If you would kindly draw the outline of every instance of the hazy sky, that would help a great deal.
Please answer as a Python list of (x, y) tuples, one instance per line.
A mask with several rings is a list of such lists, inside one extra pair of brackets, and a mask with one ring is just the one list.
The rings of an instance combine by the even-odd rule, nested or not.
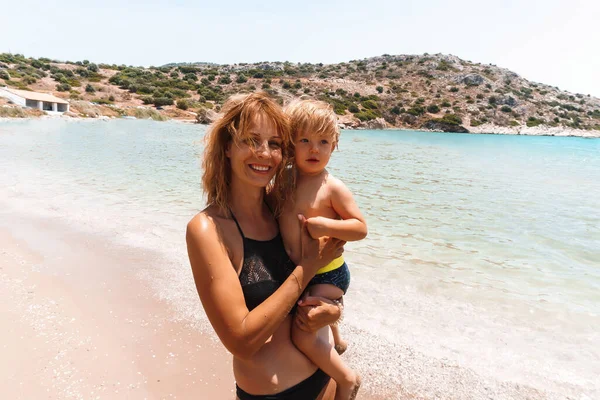
[(223, 0), (202, 1), (110, 0), (96, 1), (64, 0), (60, 2), (20, 0), (7, 2), (0, 7), (0, 52), (22, 53), (29, 56), (135, 65), (160, 65), (170, 62), (203, 61), (223, 63), (278, 61), (335, 63), (385, 54), (407, 54), (438, 53), (453, 54), (463, 59), (509, 68), (527, 79), (552, 85), (569, 91), (600, 96), (600, 0), (430, 0), (426, 1), (382, 0), (307, 0), (299, 2)]

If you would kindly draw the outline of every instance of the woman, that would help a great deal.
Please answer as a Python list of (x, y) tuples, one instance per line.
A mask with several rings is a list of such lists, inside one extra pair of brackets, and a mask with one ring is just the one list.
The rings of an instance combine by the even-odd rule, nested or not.
[[(197, 289), (208, 318), (223, 344), (233, 355), (233, 366), (238, 399), (283, 399), (290, 400), (333, 399), (333, 387), (328, 376), (314, 366), (292, 343), (290, 335), (294, 315), (292, 311), (300, 296), (317, 270), (342, 254), (344, 242), (336, 239), (312, 240), (299, 218), (299, 227), (302, 231), (302, 258), (299, 265), (293, 265), (285, 251), (276, 219), (284, 192), (281, 186), (282, 176), (290, 151), (291, 140), (287, 120), (279, 106), (262, 93), (233, 97), (224, 104), (222, 118), (215, 123), (208, 132), (203, 164), (203, 185), (209, 206), (189, 221), (186, 238), (189, 256)], [(311, 298), (308, 303), (314, 306), (296, 312), (295, 322), (305, 330), (317, 330), (336, 321), (340, 315), (339, 307)], [(265, 198), (267, 185), (270, 193), (268, 205)]]

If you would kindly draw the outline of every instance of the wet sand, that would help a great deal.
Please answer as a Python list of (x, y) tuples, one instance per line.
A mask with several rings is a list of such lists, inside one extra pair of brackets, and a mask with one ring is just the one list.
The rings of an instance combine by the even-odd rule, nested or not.
[[(135, 272), (140, 263), (155, 260), (151, 254), (113, 246), (101, 239), (67, 231), (44, 221), (35, 226), (27, 226), (31, 221), (22, 220), (15, 230), (0, 225), (0, 323), (3, 328), (1, 336), (3, 360), (0, 364), (0, 385), (4, 399), (230, 399), (234, 398), (230, 356), (221, 345), (196, 330), (184, 321), (176, 321), (169, 306), (155, 297), (144, 282), (136, 278)], [(36, 230), (36, 236), (48, 236), (46, 244), (18, 237), (28, 230)], [(61, 248), (55, 253), (51, 248)]]
[[(59, 220), (51, 220), (0, 213), (0, 323), (4, 328), (0, 335), (3, 358), (0, 368), (0, 385), (4, 399), (235, 399), (230, 355), (212, 334), (203, 332), (191, 321), (184, 320), (170, 302), (161, 299), (154, 281), (151, 285), (144, 277), (169, 263), (156, 253), (113, 243), (108, 237), (74, 231)], [(380, 350), (391, 356), (385, 363), (375, 362), (353, 347), (352, 343), (345, 357), (351, 365), (369, 364), (369, 369), (362, 371), (363, 387), (357, 398), (364, 400), (405, 399), (475, 399), (498, 398), (526, 399), (563, 398), (539, 392), (531, 387), (491, 381), (451, 363), (425, 358), (409, 347)], [(375, 342), (368, 332), (353, 333), (362, 340), (357, 346), (375, 349), (384, 344)], [(391, 379), (387, 372), (391, 367), (402, 371), (399, 379)], [(347, 333), (353, 329), (341, 325)]]
[[(144, 250), (113, 244), (106, 238), (73, 231), (56, 221), (4, 214), (0, 227), (0, 323), (4, 328), (1, 334), (3, 361), (0, 365), (0, 383), (3, 398), (15, 400), (46, 399), (234, 399), (234, 381), (231, 366), (231, 355), (211, 336), (198, 330), (191, 321), (181, 320), (171, 305), (158, 298), (157, 294), (141, 276), (150, 269), (160, 267), (160, 256)], [(385, 398), (362, 391), (360, 399), (379, 400)]]

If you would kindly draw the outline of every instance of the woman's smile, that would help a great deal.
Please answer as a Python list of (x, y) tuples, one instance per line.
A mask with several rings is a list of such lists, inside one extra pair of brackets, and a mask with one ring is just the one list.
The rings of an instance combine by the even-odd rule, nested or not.
[(268, 165), (258, 164), (250, 164), (249, 166), (253, 171), (264, 174), (269, 173), (269, 172), (272, 168), (272, 167)]

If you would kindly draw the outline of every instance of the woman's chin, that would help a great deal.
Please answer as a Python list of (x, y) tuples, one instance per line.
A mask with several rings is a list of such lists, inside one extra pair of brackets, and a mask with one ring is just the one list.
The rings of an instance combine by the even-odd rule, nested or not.
[(249, 183), (253, 186), (260, 188), (264, 188), (270, 183), (274, 176), (271, 175), (267, 176), (253, 177), (253, 179), (251, 179)]

